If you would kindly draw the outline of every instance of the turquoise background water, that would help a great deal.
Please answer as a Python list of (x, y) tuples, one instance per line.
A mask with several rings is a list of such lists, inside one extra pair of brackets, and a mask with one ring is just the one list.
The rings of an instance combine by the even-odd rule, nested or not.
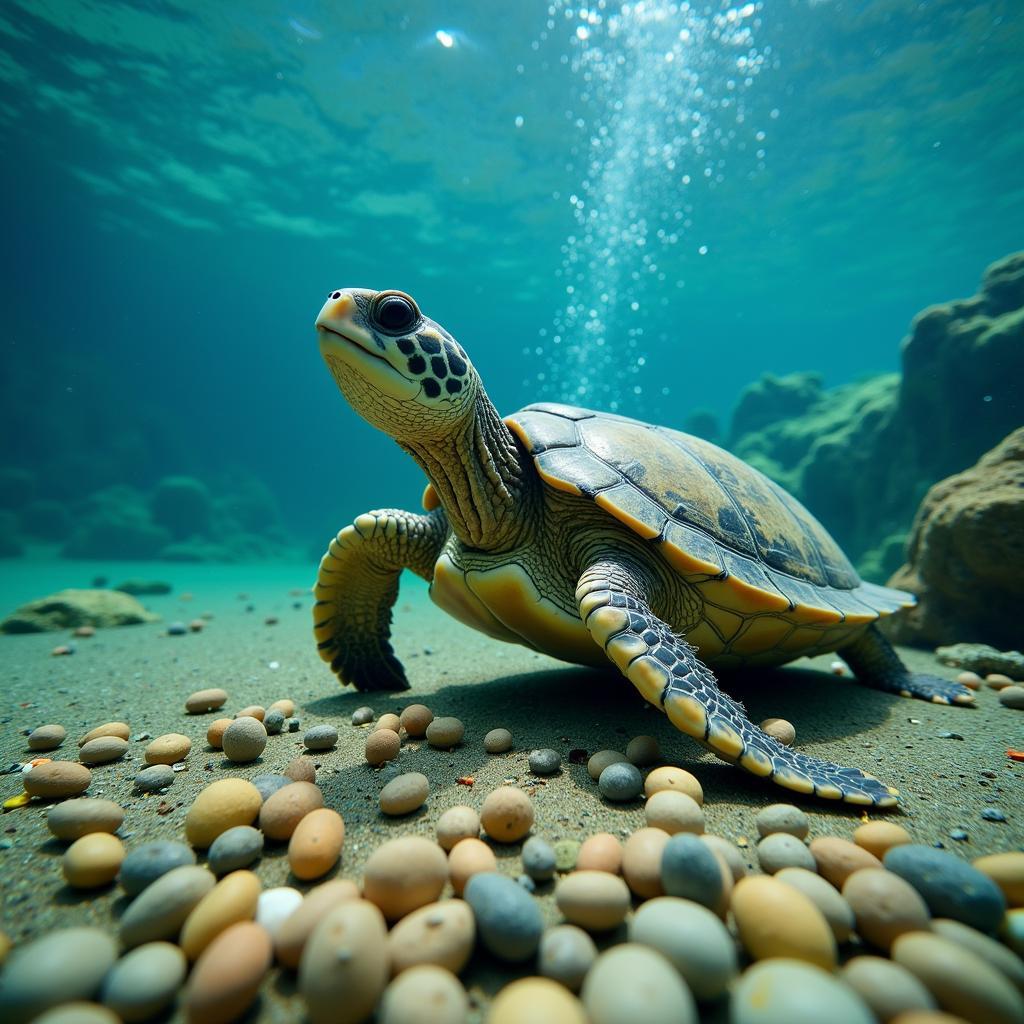
[(898, 345), (916, 311), (974, 291), (984, 266), (1020, 245), (1024, 225), (1023, 8), (1014, 2), (768, 2), (756, 4), (409, 2), (132, 3), (10, 0), (0, 11), (0, 120), (5, 140), (0, 172), (4, 233), (0, 465), (39, 468), (45, 495), (68, 501), (119, 479), (144, 488), (169, 472), (212, 481), (233, 470), (262, 476), (303, 544), (337, 528), (365, 507), (416, 504), (421, 484), (417, 468), (348, 409), (320, 362), (311, 324), (328, 290), (348, 285), (406, 289), (469, 350), (497, 407), (507, 412), (537, 399), (566, 399), (677, 426), (698, 406), (727, 417), (742, 387), (767, 371), (818, 370), (830, 384), (898, 367)]

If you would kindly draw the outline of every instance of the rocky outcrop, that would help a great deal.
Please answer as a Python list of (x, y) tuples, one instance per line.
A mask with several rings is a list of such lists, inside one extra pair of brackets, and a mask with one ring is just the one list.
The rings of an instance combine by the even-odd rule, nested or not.
[(125, 593), (100, 589), (67, 589), (23, 605), (0, 623), (0, 633), (30, 633), (62, 630), (87, 625), (101, 628), (158, 621), (159, 616), (147, 611), (137, 599)]
[(1021, 597), (1024, 574), (1024, 427), (1017, 429), (973, 467), (932, 486), (918, 512), (907, 545), (907, 563), (890, 579), (890, 585), (917, 593), (919, 605), (887, 622), (887, 632), (897, 642), (927, 646), (962, 641), (990, 644), (1003, 649), (1019, 644), (1021, 636)]
[(972, 671), (983, 676), (993, 673), (1004, 674), (1013, 679), (1024, 680), (1024, 655), (1019, 651), (1000, 651), (990, 645), (967, 643), (957, 643), (952, 645), (939, 647), (934, 652), (937, 660), (943, 664), (962, 669)]

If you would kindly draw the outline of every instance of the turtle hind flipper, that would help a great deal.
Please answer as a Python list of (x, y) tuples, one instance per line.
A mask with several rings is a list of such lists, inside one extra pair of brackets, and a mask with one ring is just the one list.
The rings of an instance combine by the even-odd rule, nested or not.
[(331, 667), (343, 685), (351, 685), (360, 691), (387, 691), (396, 692), (410, 689), (404, 668), (389, 646), (387, 652), (378, 652), (374, 657), (367, 659), (362, 658), (350, 651), (339, 652), (331, 661)]

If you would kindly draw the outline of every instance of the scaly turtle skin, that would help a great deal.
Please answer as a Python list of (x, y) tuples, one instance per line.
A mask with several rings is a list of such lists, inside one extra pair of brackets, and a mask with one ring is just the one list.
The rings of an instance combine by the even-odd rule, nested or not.
[(972, 704), (969, 689), (935, 676), (911, 674), (874, 624), (879, 617), (914, 602), (909, 594), (862, 582), (833, 539), (800, 503), (753, 468), (702, 439), (625, 418), (557, 404), (531, 405), (504, 421), (498, 416), (463, 348), (404, 292), (343, 289), (331, 293), (316, 322), (322, 355), (346, 399), (366, 420), (394, 438), (426, 471), (425, 515), (390, 509), (364, 513), (334, 538), (320, 565), (314, 613), (318, 650), (342, 681), (363, 689), (404, 689), (409, 684), (389, 642), (391, 614), (403, 568), (430, 580), (432, 600), (457, 619), (497, 639), (519, 643), (570, 662), (617, 667), (650, 703), (663, 710), (677, 727), (725, 760), (794, 791), (866, 805), (892, 806), (897, 793), (872, 776), (788, 749), (750, 723), (741, 705), (720, 690), (712, 668), (781, 664), (804, 655), (838, 651), (861, 682), (886, 691), (943, 703)]

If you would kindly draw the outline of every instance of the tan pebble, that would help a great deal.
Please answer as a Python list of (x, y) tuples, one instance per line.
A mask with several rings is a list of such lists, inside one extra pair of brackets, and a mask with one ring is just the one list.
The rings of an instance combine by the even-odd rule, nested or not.
[(471, 876), (479, 873), (497, 870), (497, 860), (491, 847), (478, 838), (466, 838), (455, 844), (448, 856), (449, 877), (455, 894), (461, 897), (465, 886)]
[(205, 895), (190, 913), (183, 926), (177, 943), (190, 961), (195, 961), (217, 936), (227, 928), (235, 923), (254, 919), (262, 885), (260, 879), (251, 871), (239, 870), (230, 873), (220, 880), (210, 892)]
[(1002, 706), (1014, 709), (1024, 709), (1024, 686), (1014, 685), (1002, 689), (999, 693), (998, 698), (999, 702)]
[(985, 676), (985, 682), (987, 686), (995, 690), (1001, 690), (1007, 687), (1014, 685), (1014, 680), (1002, 673), (990, 673)]
[(510, 786), (503, 786), (494, 790), (485, 798), (480, 814), (481, 824), (487, 835), (499, 842), (516, 842), (528, 834), (534, 822), (534, 808), (528, 796), (520, 789)]
[(379, 908), (365, 900), (352, 900), (340, 903), (331, 909), (314, 930), (303, 953), (299, 970), (298, 987), (311, 1024), (361, 1024), (369, 1018), (389, 979), (386, 926)]
[(629, 1022), (648, 1024), (697, 1024), (698, 1017), (691, 992), (677, 970), (663, 954), (649, 947), (636, 943), (627, 942), (608, 949), (600, 954), (583, 982), (581, 998), (589, 1019), (596, 1024), (625, 1024)]
[(120, 722), (108, 722), (91, 730), (82, 736), (78, 741), (78, 746), (82, 746), (89, 741), (102, 736), (117, 736), (126, 740), (130, 739), (130, 728), (126, 723)]
[(290, 838), (298, 824), (306, 814), (324, 806), (323, 794), (315, 784), (306, 782), (294, 782), (283, 787), (272, 794), (262, 806), (259, 813), (259, 827), (267, 838), (282, 841)]
[(635, 831), (626, 841), (623, 852), (622, 873), (630, 889), (642, 900), (662, 895), (663, 891), (661, 881), (661, 861), (664, 848), (669, 838), (668, 833), (658, 828), (646, 827)]
[(853, 834), (853, 842), (858, 846), (864, 849), (881, 861), (888, 850), (896, 846), (909, 844), (914, 841), (908, 831), (896, 823), (887, 821), (872, 821), (858, 827)]
[(437, 843), (446, 851), (450, 851), (460, 840), (467, 838), (478, 838), (481, 826), (478, 812), (472, 808), (464, 805), (448, 808), (439, 818), (436, 828)]
[(636, 766), (645, 767), (657, 763), (662, 757), (659, 741), (655, 737), (648, 735), (640, 735), (631, 739), (626, 747), (625, 753), (628, 760)]
[(401, 743), (398, 732), (386, 728), (372, 732), (367, 735), (364, 747), (364, 756), (367, 763), (374, 767), (378, 767), (397, 757), (400, 751)]
[(486, 752), (490, 754), (497, 754), (504, 753), (512, 749), (513, 745), (513, 736), (510, 730), (503, 728), (495, 728), (486, 733), (483, 740), (483, 745)]
[(0, 965), (2, 965), (6, 959), (12, 947), (12, 943), (8, 935), (0, 930)]
[(222, 749), (223, 736), (227, 728), (231, 725), (234, 720), (226, 718), (218, 719), (211, 723), (207, 730), (207, 741), (210, 746), (217, 750)]
[(189, 1024), (226, 1024), (242, 1016), (256, 998), (261, 984), (272, 962), (272, 946), (270, 937), (264, 928), (252, 921), (242, 921), (232, 925), (222, 932), (206, 947), (193, 968), (182, 1001)]
[(106, 764), (120, 759), (129, 750), (129, 742), (119, 737), (107, 736), (94, 739), (83, 745), (79, 751), (79, 760), (84, 764), (94, 765), (99, 764)]
[(221, 708), (228, 698), (227, 692), (220, 688), (209, 688), (193, 692), (187, 697), (185, 703), (185, 711), (190, 714), (200, 714)]
[(236, 712), (234, 716), (236, 720), (242, 718), (249, 717), (254, 718), (262, 722), (265, 718), (266, 710), (264, 707), (257, 705), (250, 705)]
[(469, 1010), (469, 1000), (463, 985), (451, 972), (432, 964), (424, 964), (409, 969), (394, 979), (384, 992), (377, 1016), (378, 1024), (419, 1024), (428, 1020), (432, 1024), (464, 1024)]
[(37, 727), (28, 737), (27, 744), (31, 750), (46, 751), (54, 749), (60, 746), (66, 737), (66, 729), (60, 724), (48, 724)]
[(766, 718), (759, 726), (764, 732), (786, 746), (792, 745), (796, 737), (795, 727), (789, 721), (779, 718)]
[(289, 915), (277, 930), (274, 938), (275, 954), (281, 964), (290, 968), (297, 968), (305, 945), (316, 926), (329, 910), (342, 901), (360, 898), (358, 886), (352, 881), (345, 879), (333, 879), (314, 888), (308, 892), (299, 907)]
[(644, 783), (644, 795), (648, 798), (661, 791), (675, 791), (682, 792), (696, 801), (699, 805), (703, 804), (704, 798), (702, 786), (696, 776), (686, 770), (673, 766), (662, 766), (651, 771), (647, 776)]
[(286, 719), (294, 716), (296, 707), (295, 702), (288, 698), (283, 698), (273, 702), (267, 709), (267, 712), (274, 711), (279, 711)]
[(88, 789), (91, 782), (91, 772), (81, 763), (66, 761), (48, 761), (33, 768), (22, 776), (24, 791), (30, 795), (48, 799), (76, 796)]
[(316, 778), (316, 765), (314, 759), (306, 755), (300, 755), (293, 759), (286, 768), (283, 774), (294, 781), (301, 781), (314, 783)]
[(1012, 908), (1024, 906), (1024, 852), (1018, 851), (991, 854), (974, 859), (972, 865), (996, 883), (1003, 892), (1008, 905)]
[(793, 887), (809, 898), (823, 915), (831, 928), (836, 941), (841, 944), (848, 941), (855, 926), (855, 915), (849, 904), (832, 884), (813, 871), (798, 867), (789, 867), (781, 870), (773, 876), (776, 880)]
[(711, 847), (723, 860), (729, 868), (734, 882), (738, 881), (747, 874), (747, 865), (740, 851), (734, 843), (723, 837), (712, 834), (704, 833), (699, 836), (702, 842)]
[(982, 682), (982, 677), (976, 673), (971, 671), (963, 671), (957, 675), (955, 681), (973, 690), (980, 689)]
[(73, 647), (66, 645), (56, 645), (51, 651), (51, 656), (68, 656), (74, 653)]
[(398, 734), (401, 727), (401, 721), (399, 716), (393, 713), (386, 713), (381, 715), (374, 726), (374, 731), (383, 730), (388, 730)]
[(125, 856), (125, 848), (120, 839), (110, 833), (101, 831), (85, 835), (74, 841), (64, 854), (62, 864), (64, 878), (71, 887), (82, 889), (97, 888), (111, 883), (116, 877)]
[(185, 822), (185, 834), (188, 841), (193, 847), (206, 848), (221, 834), (236, 825), (252, 825), (260, 811), (262, 799), (256, 787), (246, 780), (238, 778), (227, 778), (216, 781), (199, 792), (188, 812)]
[(426, 706), (422, 704), (414, 704), (405, 708), (400, 715), (400, 726), (405, 729), (408, 736), (416, 738), (424, 736), (427, 728), (433, 720), (434, 716), (432, 711)]
[(866, 955), (853, 957), (842, 968), (841, 977), (864, 1001), (880, 1021), (890, 1021), (899, 1014), (915, 1010), (933, 1010), (937, 1005), (932, 995), (919, 979), (905, 968), (883, 957)]
[(120, 1024), (121, 1018), (110, 1009), (106, 1007), (95, 1003), (83, 1001), (73, 1001), (56, 1006), (34, 1018), (32, 1024)]
[(886, 1024), (970, 1024), (963, 1017), (936, 1010), (914, 1010), (901, 1013), (890, 1019)]
[(185, 759), (191, 750), (191, 739), (181, 734), (169, 733), (155, 739), (145, 748), (144, 757), (147, 764), (174, 764)]
[(628, 758), (623, 752), (604, 749), (596, 752), (589, 758), (587, 768), (589, 776), (596, 782), (605, 768), (614, 763), (628, 762)]
[(462, 971), (469, 959), (474, 947), (476, 931), (474, 913), (463, 900), (446, 900), (428, 904), (410, 913), (395, 924), (388, 936), (388, 949), (393, 973), (397, 974), (415, 965), (429, 963), (443, 967), (457, 974)]
[(809, 845), (810, 851), (815, 860), (818, 872), (839, 890), (854, 871), (864, 868), (881, 868), (882, 864), (879, 859), (866, 850), (851, 842), (837, 837), (825, 836), (813, 839)]
[(268, 735), (262, 721), (255, 717), (243, 716), (234, 720), (225, 730), (221, 739), (222, 748), (226, 757), (234, 763), (250, 763), (260, 757), (266, 747)]
[(48, 812), (46, 821), (48, 829), (57, 838), (65, 840), (74, 840), (88, 834), (103, 832), (108, 833), (115, 833), (124, 821), (124, 811), (117, 803), (105, 799), (79, 798), (72, 800), (68, 800), (51, 807)]
[(206, 622), (203, 618), (190, 620), (188, 624), (188, 629), (194, 633), (199, 633), (205, 628)]
[(736, 884), (732, 894), (731, 907), (741, 942), (751, 957), (757, 960), (782, 957), (805, 961), (829, 971), (835, 969), (837, 954), (835, 940), (829, 924), (811, 900), (801, 892), (771, 877), (761, 876), (748, 876)]
[(395, 816), (409, 814), (423, 806), (429, 794), (429, 783), (425, 775), (419, 772), (409, 772), (397, 776), (384, 786), (379, 796), (379, 805), (382, 812), (388, 815)]
[(377, 905), (389, 921), (395, 921), (413, 910), (437, 900), (448, 878), (448, 861), (443, 851), (434, 843), (422, 837), (410, 836), (385, 842), (371, 854), (364, 867), (363, 884), (363, 897)]
[(330, 808), (320, 808), (310, 812), (300, 820), (289, 841), (288, 858), (291, 869), (296, 878), (305, 881), (320, 878), (334, 867), (341, 855), (345, 830), (342, 816)]
[(970, 951), (1003, 973), (1020, 991), (1024, 994), (1024, 959), (1014, 954), (1012, 950), (994, 938), (962, 923), (948, 918), (932, 919), (931, 926), (932, 932)]
[(449, 717), (434, 718), (426, 729), (425, 734), (428, 744), (435, 748), (447, 750), (460, 744), (464, 738), (465, 727), (461, 720), (455, 717)]
[(75, 637), (87, 638), (94, 636), (96, 631), (94, 626), (86, 624), (76, 627), (71, 634)]
[(848, 876), (842, 888), (842, 895), (853, 910), (856, 918), (856, 930), (861, 937), (882, 950), (888, 951), (893, 941), (906, 932), (928, 929), (931, 915), (923, 899), (916, 889), (901, 877), (883, 868), (864, 868)]
[(705, 826), (704, 814), (700, 805), (691, 797), (683, 792), (671, 790), (662, 790), (649, 797), (645, 805), (645, 818), (648, 826), (658, 828), (672, 835), (682, 832), (697, 834), (703, 833)]
[(560, 1024), (587, 1024), (588, 1018), (579, 999), (558, 982), (542, 977), (525, 977), (512, 982), (504, 986), (493, 1000), (485, 1024), (546, 1024), (551, 1021)]
[(913, 932), (901, 936), (892, 944), (891, 957), (918, 977), (932, 993), (943, 1010), (960, 1016), (973, 1024), (1019, 1024), (1024, 1018), (1024, 997), (1005, 976), (974, 953), (944, 938), (925, 932)]
[(631, 906), (631, 892), (625, 881), (617, 875), (601, 871), (577, 870), (559, 880), (555, 895), (556, 904), (567, 921), (591, 931), (606, 931), (621, 924)]
[(216, 884), (216, 878), (207, 868), (195, 865), (185, 865), (174, 869), (159, 877), (142, 891), (129, 905), (120, 918), (119, 925), (121, 941), (125, 947), (132, 948), (147, 942), (176, 939), (184, 922), (193, 909)]
[(1024, 908), (1013, 908), (1008, 910), (1004, 916), (1003, 922), (999, 929), (999, 935), (1002, 941), (1022, 959), (1024, 959)]
[(576, 870), (594, 870), (617, 874), (621, 871), (623, 855), (622, 844), (616, 836), (608, 832), (596, 834), (587, 838), (582, 844), (578, 853), (576, 863)]

